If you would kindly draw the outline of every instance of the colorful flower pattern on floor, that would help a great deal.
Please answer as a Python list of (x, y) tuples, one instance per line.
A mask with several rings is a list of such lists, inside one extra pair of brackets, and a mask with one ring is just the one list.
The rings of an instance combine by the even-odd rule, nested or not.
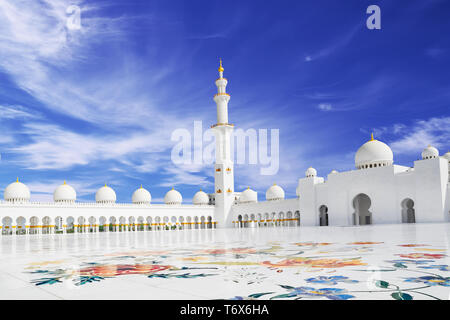
[[(207, 291), (202, 295), (216, 299), (287, 299), (291, 300), (306, 299), (326, 299), (337, 300), (360, 299), (393, 299), (400, 300), (423, 299), (449, 299), (450, 271), (448, 264), (443, 263), (447, 258), (447, 252), (445, 248), (425, 244), (399, 243), (393, 246), (380, 241), (328, 242), (268, 242), (262, 245), (251, 245), (237, 241), (233, 243), (215, 243), (171, 248), (162, 246), (157, 249), (120, 251), (86, 256), (80, 254), (64, 260), (46, 261), (35, 261), (26, 265), (23, 272), (29, 275), (31, 284), (42, 287), (62, 286), (68, 282), (77, 287), (99, 286), (132, 276), (140, 283), (158, 286), (183, 281), (184, 290), (205, 288), (216, 290), (214, 296), (209, 296)], [(221, 286), (227, 287), (226, 291), (221, 295)], [(430, 251), (440, 251), (440, 253), (426, 253)], [(78, 266), (75, 261), (83, 261)], [(234, 288), (236, 292), (229, 294)], [(416, 251), (419, 247), (421, 252)]]

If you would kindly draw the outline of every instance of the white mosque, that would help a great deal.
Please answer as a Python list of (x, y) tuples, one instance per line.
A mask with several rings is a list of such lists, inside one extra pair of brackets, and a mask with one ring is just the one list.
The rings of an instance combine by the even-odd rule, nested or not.
[(141, 187), (132, 193), (132, 203), (116, 203), (116, 192), (107, 184), (97, 191), (94, 202), (77, 202), (74, 188), (65, 183), (56, 188), (53, 195), (54, 203), (30, 202), (30, 189), (18, 179), (5, 188), (4, 201), (0, 202), (0, 226), (2, 235), (57, 233), (112, 232), (237, 227), (308, 226), (342, 226), (399, 223), (450, 222), (450, 151), (440, 157), (437, 148), (429, 146), (422, 151), (422, 160), (414, 161), (414, 167), (394, 165), (392, 151), (388, 145), (372, 138), (361, 146), (355, 156), (355, 170), (340, 172), (334, 170), (325, 178), (317, 176), (317, 171), (311, 167), (305, 172), (305, 177), (299, 179), (295, 198), (285, 199), (285, 191), (278, 185), (271, 185), (266, 192), (266, 201), (258, 201), (257, 193), (249, 188), (240, 193), (234, 191), (234, 171), (230, 150), (231, 135), (234, 127), (228, 121), (228, 103), (231, 97), (226, 91), (227, 79), (223, 77), (223, 67), (220, 61), (219, 78), (215, 81), (218, 91), (214, 97), (217, 107), (217, 124), (212, 126), (216, 136), (215, 193), (208, 194), (200, 190), (194, 195), (192, 204), (183, 204), (181, 193), (172, 188), (164, 197), (164, 204), (151, 204), (151, 195), (149, 191)]

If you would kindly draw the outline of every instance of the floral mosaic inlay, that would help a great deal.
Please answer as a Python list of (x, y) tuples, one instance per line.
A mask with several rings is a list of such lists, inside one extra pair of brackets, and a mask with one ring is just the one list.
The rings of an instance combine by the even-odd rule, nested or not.
[[(305, 299), (327, 299), (336, 300), (361, 299), (393, 299), (400, 300), (423, 299), (447, 299), (450, 285), (449, 266), (442, 262), (447, 256), (445, 250), (424, 244), (402, 243), (388, 245), (383, 242), (364, 241), (344, 242), (319, 242), (309, 241), (285, 243), (268, 241), (265, 245), (250, 245), (240, 242), (225, 245), (220, 243), (187, 247), (121, 251), (77, 257), (82, 263), (77, 267), (73, 267), (70, 259), (29, 263), (23, 272), (31, 276), (30, 282), (37, 286), (60, 286), (68, 282), (78, 287), (101, 286), (104, 282), (132, 276), (140, 278), (139, 282), (149, 285), (171, 283), (175, 281), (184, 281), (186, 291), (191, 289), (197, 293), (204, 287), (210, 289), (204, 295), (216, 299), (288, 299), (292, 300)], [(235, 291), (234, 294), (220, 293), (222, 287), (227, 288), (228, 292)], [(433, 251), (440, 251), (440, 253), (428, 253)], [(377, 260), (372, 257), (384, 257)], [(386, 250), (393, 247), (393, 251)]]

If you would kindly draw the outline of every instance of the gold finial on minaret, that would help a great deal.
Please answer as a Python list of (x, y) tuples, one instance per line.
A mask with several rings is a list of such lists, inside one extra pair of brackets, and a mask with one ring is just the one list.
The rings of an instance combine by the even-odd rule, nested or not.
[(374, 137), (372, 132), (371, 134), (371, 138), (370, 141), (374, 141)]
[(66, 180), (64, 180), (63, 184), (65, 185), (66, 184)]
[(17, 176), (16, 182), (19, 182), (19, 178)]
[(223, 72), (224, 70), (223, 66), (222, 65), (222, 60), (223, 59), (219, 58), (220, 65), (218, 69), (219, 72)]
[(143, 188), (141, 183), (140, 188), (142, 189)]

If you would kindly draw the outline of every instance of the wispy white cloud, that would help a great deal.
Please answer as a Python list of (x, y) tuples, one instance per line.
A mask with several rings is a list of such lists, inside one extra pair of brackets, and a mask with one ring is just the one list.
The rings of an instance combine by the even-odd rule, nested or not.
[[(99, 42), (107, 43), (108, 40), (125, 41), (127, 27), (134, 21), (145, 17), (109, 17), (101, 16), (94, 4), (85, 5), (84, 1), (55, 0), (32, 1), (5, 1), (0, 2), (0, 17), (2, 24), (0, 31), (0, 69), (9, 74), (18, 87), (24, 90), (43, 103), (52, 110), (90, 122), (116, 124), (130, 124), (143, 123), (143, 119), (152, 115), (150, 111), (152, 103), (147, 97), (133, 90), (137, 83), (142, 82), (141, 73), (130, 72), (128, 65), (116, 65), (115, 71), (107, 77), (91, 75), (84, 79), (80, 79), (78, 69), (89, 67), (90, 64), (101, 61), (92, 46)], [(66, 9), (73, 4), (81, 6), (81, 30), (68, 29), (66, 24), (69, 17), (66, 13)], [(96, 68), (105, 68), (102, 64), (97, 63)], [(156, 78), (161, 72), (154, 72)], [(139, 69), (139, 65), (130, 67)]]
[(322, 103), (318, 105), (317, 108), (322, 111), (329, 111), (333, 110), (333, 108), (331, 104), (327, 103)]
[(425, 50), (425, 54), (430, 57), (433, 58), (437, 58), (441, 56), (445, 53), (446, 50), (442, 48), (434, 47), (433, 47)]
[(450, 117), (443, 117), (439, 118), (431, 118), (427, 120), (420, 120), (413, 124), (412, 126), (408, 127), (401, 125), (397, 125), (393, 128), (401, 137), (391, 142), (390, 145), (394, 152), (398, 154), (419, 154), (426, 146), (430, 144), (437, 148), (449, 147), (450, 135)]
[[(159, 168), (146, 162), (139, 162), (149, 154), (167, 151), (171, 147), (170, 136), (161, 128), (151, 131), (131, 133), (119, 137), (115, 135), (92, 135), (76, 133), (62, 128), (56, 125), (51, 125), (44, 123), (31, 122), (25, 124), (21, 133), (30, 135), (32, 142), (9, 148), (9, 151), (21, 154), (19, 161), (26, 168), (35, 170), (50, 169), (54, 170), (71, 168), (72, 166), (79, 165), (95, 164), (95, 161), (112, 160), (138, 167), (141, 171), (154, 170)], [(138, 158), (133, 158), (134, 154)]]
[(357, 32), (361, 30), (361, 25), (358, 25), (343, 35), (337, 37), (326, 46), (315, 53), (311, 54), (307, 54), (304, 59), (305, 62), (309, 62), (323, 58), (333, 54), (346, 46), (351, 42), (357, 33)]
[[(194, 172), (190, 172), (186, 166), (176, 166), (172, 165), (166, 167), (163, 172), (167, 177), (162, 179), (162, 181), (158, 184), (161, 186), (171, 187), (179, 185), (190, 185), (197, 186), (205, 188), (213, 186), (213, 184), (208, 178), (212, 173), (207, 174), (206, 170), (201, 170), (197, 169), (196, 168)], [(210, 171), (214, 170), (211, 167)]]
[(16, 105), (7, 106), (3, 105), (0, 105), (0, 121), (7, 119), (36, 119), (41, 117), (40, 113), (34, 112), (33, 112), (22, 106)]

